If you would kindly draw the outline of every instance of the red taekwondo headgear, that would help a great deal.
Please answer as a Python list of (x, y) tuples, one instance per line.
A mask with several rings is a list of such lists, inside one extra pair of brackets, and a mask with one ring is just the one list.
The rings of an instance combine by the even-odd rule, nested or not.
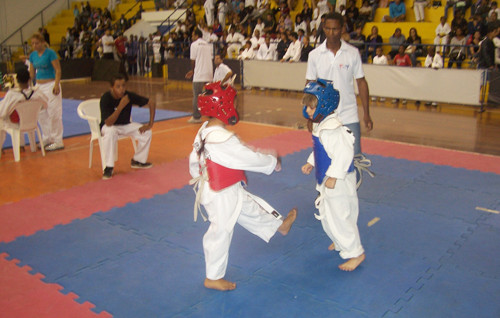
[(203, 93), (198, 96), (198, 108), (201, 114), (207, 116), (214, 117), (222, 121), (226, 124), (235, 125), (239, 119), (238, 114), (234, 106), (234, 102), (237, 92), (231, 85), (227, 85), (221, 86), (221, 82), (217, 82), (205, 84)]

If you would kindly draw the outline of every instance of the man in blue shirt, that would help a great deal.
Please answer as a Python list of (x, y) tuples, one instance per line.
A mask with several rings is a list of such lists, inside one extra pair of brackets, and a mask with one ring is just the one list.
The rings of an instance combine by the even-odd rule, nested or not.
[(406, 11), (405, 4), (400, 0), (396, 0), (392, 2), (391, 2), (389, 6), (389, 15), (385, 15), (382, 20), (384, 22), (400, 22), (405, 21), (406, 15)]

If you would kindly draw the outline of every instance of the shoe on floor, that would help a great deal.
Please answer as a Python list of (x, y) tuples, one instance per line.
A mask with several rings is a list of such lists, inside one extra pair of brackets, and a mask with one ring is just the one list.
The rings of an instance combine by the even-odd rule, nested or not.
[(102, 179), (107, 180), (105, 179), (110, 179), (112, 177), (113, 171), (113, 167), (106, 167), (103, 172), (103, 176)]
[(48, 151), (54, 151), (64, 149), (64, 145), (61, 141), (61, 143), (52, 143), (48, 145), (45, 146), (45, 150)]
[(371, 100), (372, 101), (374, 102), (378, 99), (376, 97), (372, 97)]
[(149, 162), (143, 163), (136, 161), (133, 158), (131, 161), (131, 168), (138, 169), (147, 169), (152, 167), (152, 163)]
[(385, 102), (386, 98), (379, 98), (380, 103), (381, 102)]
[(431, 105), (435, 107), (437, 106), (437, 103), (436, 102), (432, 102)]
[(407, 104), (407, 100), (405, 99), (403, 99), (402, 102), (402, 104)]
[(197, 118), (192, 117), (186, 122), (191, 123), (200, 123), (202, 122), (201, 118), (195, 119)]
[(425, 106), (430, 106), (431, 104), (431, 102), (427, 102), (426, 101)]

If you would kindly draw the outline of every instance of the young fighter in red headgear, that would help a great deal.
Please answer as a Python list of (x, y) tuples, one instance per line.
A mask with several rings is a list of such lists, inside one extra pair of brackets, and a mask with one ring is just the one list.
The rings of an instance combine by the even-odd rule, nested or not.
[(195, 222), (199, 204), (204, 206), (211, 224), (203, 238), (203, 244), (206, 266), (206, 278), (204, 283), (205, 287), (218, 290), (232, 290), (236, 288), (236, 284), (224, 279), (228, 262), (228, 254), (234, 227), (236, 222), (255, 235), (268, 242), (278, 230), (283, 236), (287, 234), (296, 218), (297, 210), (293, 208), (285, 219), (264, 200), (246, 191), (243, 184), (246, 180), (244, 170), (269, 174), (281, 170), (281, 163), (275, 154), (267, 154), (253, 150), (241, 142), (234, 133), (226, 129), (226, 125), (235, 125), (238, 121), (238, 114), (234, 106), (236, 92), (231, 85), (221, 86), (219, 82), (206, 84), (204, 94), (199, 95), (198, 106), (201, 114), (211, 118), (204, 123), (197, 133), (189, 159), (190, 174), (193, 178), (190, 183), (195, 185), (196, 198), (195, 209)]

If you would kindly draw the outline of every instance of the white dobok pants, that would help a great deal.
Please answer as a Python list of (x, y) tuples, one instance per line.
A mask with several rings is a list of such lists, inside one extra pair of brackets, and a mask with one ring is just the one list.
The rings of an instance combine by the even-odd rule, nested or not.
[(343, 259), (347, 259), (359, 256), (365, 252), (361, 244), (357, 223), (359, 210), (356, 186), (356, 176), (355, 171), (347, 174), (345, 180), (337, 179), (336, 184), (334, 189), (327, 188), (323, 185), (318, 188), (320, 195), (316, 201), (316, 206), (319, 211), (319, 217), (316, 217), (321, 220), (322, 226), (325, 232), (335, 245), (335, 248)]
[(37, 85), (38, 89), (48, 98), (48, 105), (47, 109), (41, 110), (39, 116), (39, 122), (42, 132), (42, 137), (44, 141), (44, 145), (48, 145), (52, 143), (62, 143), (63, 139), (62, 105), (62, 92), (61, 87), (58, 95), (53, 95), (54, 81)]
[(108, 126), (104, 125), (101, 129), (102, 137), (102, 145), (105, 158), (106, 167), (114, 167), (115, 158), (114, 158), (117, 148), (117, 142), (120, 137), (127, 136), (133, 136), (137, 142), (137, 149), (133, 157), (134, 160), (143, 163), (147, 162), (152, 135), (152, 131), (148, 130), (143, 133), (139, 132), (139, 129), (143, 124), (133, 122), (125, 125), (118, 125)]
[(246, 191), (240, 183), (238, 183), (216, 193), (208, 188), (208, 183), (203, 191), (212, 193), (205, 193), (210, 198), (208, 202), (202, 202), (208, 215), (208, 218), (211, 223), (203, 238), (203, 243), (206, 265), (206, 278), (213, 280), (221, 279), (225, 276), (228, 260), (229, 251), (235, 223), (237, 223), (253, 234), (268, 242), (276, 232), (279, 227), (282, 223), (281, 216), (276, 217), (266, 211), (255, 201), (254, 196)]

